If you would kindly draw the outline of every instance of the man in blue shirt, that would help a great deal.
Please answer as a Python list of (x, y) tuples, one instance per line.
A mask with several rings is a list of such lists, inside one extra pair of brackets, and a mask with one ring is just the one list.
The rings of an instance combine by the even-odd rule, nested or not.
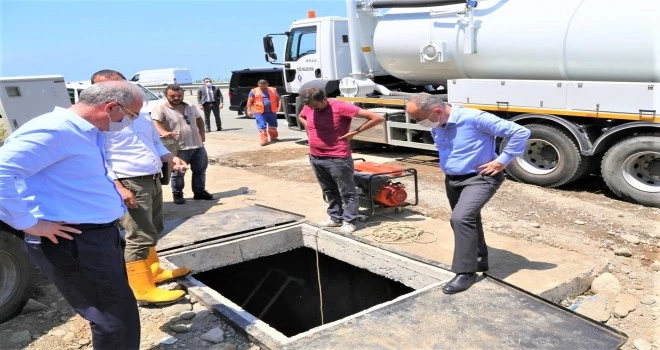
[[(440, 166), (445, 175), (445, 183), (447, 195), (452, 211), (450, 222), (454, 233), (455, 243), (452, 270), (457, 275), (443, 287), (443, 292), (449, 294), (457, 293), (468, 289), (476, 280), (476, 272), (484, 272), (488, 270), (488, 253), (480, 215), (481, 209), (491, 198), (504, 180), (503, 170), (511, 161), (524, 152), (527, 140), (531, 134), (529, 130), (515, 123), (507, 121), (487, 112), (447, 104), (437, 95), (422, 93), (416, 95), (409, 100), (406, 110), (411, 119), (415, 120), (420, 126), (429, 127), (439, 154)], [(505, 138), (509, 140), (499, 156), (496, 152), (496, 137)]]
[(0, 220), (25, 233), (25, 246), (28, 254), (42, 271), (56, 286), (68, 303), (84, 318), (90, 322), (94, 349), (138, 349), (140, 344), (140, 322), (136, 300), (128, 284), (119, 232), (115, 223), (127, 211), (111, 179), (107, 176), (103, 154), (104, 131), (119, 130), (130, 124), (132, 115), (140, 111), (144, 98), (139, 88), (128, 82), (107, 82), (93, 85), (82, 92), (78, 103), (67, 109), (57, 108), (52, 112), (37, 117), (26, 123), (9, 136), (0, 151)]

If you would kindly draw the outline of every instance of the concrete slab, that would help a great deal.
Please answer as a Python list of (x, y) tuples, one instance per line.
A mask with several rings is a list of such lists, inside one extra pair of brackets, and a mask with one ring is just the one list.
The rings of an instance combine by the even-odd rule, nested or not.
[[(181, 281), (199, 302), (221, 314), (229, 322), (245, 331), (261, 346), (268, 349), (343, 349), (347, 348), (374, 349), (512, 348), (537, 349), (618, 349), (627, 339), (626, 335), (495, 279), (483, 277), (468, 291), (454, 295), (447, 295), (441, 292), (442, 285), (451, 278), (452, 274), (438, 267), (360, 242), (350, 235), (341, 235), (305, 224), (300, 224), (297, 228), (293, 226), (274, 229), (234, 240), (203, 246), (191, 246), (189, 250), (167, 255), (166, 262), (191, 266), (198, 272), (274, 254), (304, 246), (357, 267), (402, 283), (415, 290), (391, 300), (386, 301), (300, 333), (287, 336), (262, 320), (258, 319), (237, 304), (241, 300), (231, 300), (197, 280), (194, 276), (188, 276)], [(170, 233), (187, 232), (183, 226), (178, 226)], [(316, 286), (316, 279), (301, 282)], [(347, 290), (343, 289), (337, 294), (351, 293), (350, 284)], [(208, 229), (214, 229), (214, 224), (207, 222)], [(326, 297), (336, 301), (330, 292)], [(293, 298), (292, 303), (304, 302)], [(217, 228), (222, 237), (223, 229)], [(312, 302), (307, 308), (315, 307)]]
[[(515, 239), (490, 232), (486, 232), (486, 241), (489, 247), (489, 274), (554, 302), (558, 302), (568, 296), (576, 296), (588, 289), (594, 276), (605, 271), (608, 262), (604, 260), (597, 260), (580, 253), (557, 249), (546, 245)], [(420, 241), (429, 243), (410, 243), (391, 245), (385, 245), (387, 249), (394, 249), (439, 262), (444, 267), (449, 269), (453, 258), (454, 242), (453, 232), (448, 221), (433, 219), (427, 219), (420, 216), (407, 218), (404, 222), (421, 228), (425, 231)], [(367, 228), (358, 233), (365, 239), (374, 242), (373, 238), (369, 234), (381, 225)], [(391, 225), (391, 223), (381, 221), (382, 225)]]
[(439, 285), (396, 300), (389, 305), (376, 309), (344, 322), (329, 324), (321, 331), (300, 334), (290, 339), (290, 343), (284, 344), (283, 349), (473, 349), (618, 349), (626, 340), (626, 336), (607, 327), (588, 320), (547, 303), (538, 302), (531, 296), (515, 292), (491, 279), (484, 279), (467, 291), (456, 295), (444, 295)]

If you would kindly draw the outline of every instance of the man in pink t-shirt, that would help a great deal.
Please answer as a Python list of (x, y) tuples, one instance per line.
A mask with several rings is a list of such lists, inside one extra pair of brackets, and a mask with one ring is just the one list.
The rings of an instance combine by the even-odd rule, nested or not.
[[(354, 166), (350, 146), (350, 140), (359, 133), (371, 128), (385, 120), (381, 115), (357, 107), (349, 103), (327, 99), (324, 92), (317, 88), (308, 88), (301, 92), (300, 96), (305, 105), (298, 118), (300, 123), (307, 131), (310, 150), (310, 162), (323, 192), (328, 202), (328, 220), (321, 222), (318, 226), (325, 227), (341, 227), (339, 232), (350, 233), (355, 231), (355, 221), (358, 215), (358, 196), (354, 179)], [(351, 122), (354, 117), (368, 119), (364, 124), (354, 130), (350, 130)]]

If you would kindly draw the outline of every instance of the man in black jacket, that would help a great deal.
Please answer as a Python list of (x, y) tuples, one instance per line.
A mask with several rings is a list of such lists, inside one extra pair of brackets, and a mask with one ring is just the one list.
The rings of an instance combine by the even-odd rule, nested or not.
[(220, 112), (219, 110), (223, 108), (223, 96), (220, 89), (212, 85), (212, 80), (209, 78), (204, 78), (204, 85), (198, 89), (197, 98), (199, 106), (204, 112), (205, 118), (206, 132), (211, 132), (210, 114), (213, 112), (217, 128), (217, 131), (222, 131), (220, 116)]

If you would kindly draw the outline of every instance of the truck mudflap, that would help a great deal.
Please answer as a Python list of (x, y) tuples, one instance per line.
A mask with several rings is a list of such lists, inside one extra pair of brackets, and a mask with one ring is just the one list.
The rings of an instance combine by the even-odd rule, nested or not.
[(392, 348), (391, 344), (398, 344), (411, 349), (619, 349), (628, 339), (626, 334), (578, 314), (491, 276), (485, 275), (466, 292), (450, 295), (443, 294), (440, 285), (425, 290), (412, 297), (399, 300), (388, 306), (360, 316), (352, 321), (334, 325), (322, 332), (318, 332), (289, 344), (284, 349), (304, 349), (317, 348), (320, 343), (324, 349), (336, 349), (349, 344), (356, 349), (379, 349)]

